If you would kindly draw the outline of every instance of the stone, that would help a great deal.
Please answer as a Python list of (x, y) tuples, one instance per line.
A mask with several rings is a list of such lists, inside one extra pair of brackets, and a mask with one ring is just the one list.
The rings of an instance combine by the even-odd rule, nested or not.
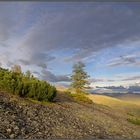
[(13, 132), (12, 131), (9, 127), (6, 131), (9, 133)]
[(14, 130), (19, 130), (18, 126), (15, 126)]
[(11, 134), (10, 137), (12, 140), (15, 136), (15, 134)]

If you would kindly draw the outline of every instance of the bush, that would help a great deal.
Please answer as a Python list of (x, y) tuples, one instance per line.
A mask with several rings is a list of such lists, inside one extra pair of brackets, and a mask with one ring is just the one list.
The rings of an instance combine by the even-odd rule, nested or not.
[(126, 119), (133, 124), (138, 125), (140, 125), (140, 119), (135, 117), (130, 118)]
[(87, 97), (86, 97), (84, 93), (73, 93), (75, 94), (72, 93), (70, 94), (69, 95), (74, 98), (75, 101), (80, 102), (91, 104), (93, 103), (92, 100), (91, 100)]
[(32, 76), (28, 76), (26, 73), (26, 75), (22, 73), (18, 73), (13, 71), (13, 72), (6, 69), (0, 68), (0, 90), (2, 91), (6, 91), (11, 93), (16, 94), (22, 97), (28, 97), (32, 98), (36, 100), (43, 101), (52, 101), (53, 99), (56, 95), (56, 88), (45, 81), (39, 80), (36, 78)]

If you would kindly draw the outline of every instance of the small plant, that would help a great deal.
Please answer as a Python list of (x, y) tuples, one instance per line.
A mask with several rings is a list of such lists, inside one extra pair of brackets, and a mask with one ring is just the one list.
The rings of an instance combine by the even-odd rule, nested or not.
[(130, 116), (134, 116), (134, 114), (130, 112), (126, 113)]
[(133, 123), (131, 124), (140, 125), (140, 119), (135, 117), (131, 118), (128, 118), (127, 121)]

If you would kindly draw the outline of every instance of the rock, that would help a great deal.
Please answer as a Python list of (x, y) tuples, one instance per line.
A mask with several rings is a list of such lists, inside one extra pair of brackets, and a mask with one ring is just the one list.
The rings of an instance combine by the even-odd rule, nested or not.
[(63, 118), (59, 118), (60, 123), (62, 120), (63, 122)]
[(15, 138), (15, 134), (11, 134), (10, 137), (11, 139)]
[(16, 131), (19, 130), (18, 126), (15, 126), (14, 130)]
[(40, 132), (37, 133), (40, 135), (42, 135), (42, 133)]
[[(67, 100), (66, 102), (62, 102), (59, 104), (56, 103), (54, 106), (45, 105), (41, 105), (34, 103), (30, 103), (30, 102), (25, 106), (19, 105), (18, 102), (12, 102), (7, 98), (3, 99), (3, 93), (1, 98), (1, 93), (0, 92), (0, 106), (1, 106), (3, 110), (0, 114), (0, 123), (1, 121), (0, 130), (0, 138), (5, 136), (6, 137), (13, 139), (14, 138), (24, 139), (25, 138), (33, 139), (40, 138), (46, 139), (50, 138), (64, 138), (73, 139), (84, 138), (88, 137), (92, 139), (93, 138), (114, 138), (112, 139), (119, 138), (124, 138), (122, 137), (129, 138), (131, 135), (131, 138), (135, 138), (135, 134), (129, 133), (132, 132), (127, 130), (136, 130), (130, 127), (127, 123), (123, 130), (122, 127), (122, 123), (120, 126), (119, 122), (120, 123), (118, 119), (110, 118), (110, 116), (105, 114), (103, 109), (100, 111), (99, 109), (95, 111), (93, 115), (89, 105), (88, 107), (72, 102), (67, 103)], [(115, 132), (117, 131), (109, 131), (109, 128), (113, 128), (118, 129), (119, 127), (119, 132), (118, 130), (116, 134)], [(109, 122), (105, 123), (107, 119), (110, 119)], [(99, 113), (96, 117), (96, 112)], [(94, 119), (89, 119), (88, 116), (92, 118)], [(98, 115), (101, 114), (101, 116)], [(89, 116), (92, 115), (94, 116)]]
[(12, 131), (9, 127), (6, 131), (8, 131), (6, 132), (10, 134)]

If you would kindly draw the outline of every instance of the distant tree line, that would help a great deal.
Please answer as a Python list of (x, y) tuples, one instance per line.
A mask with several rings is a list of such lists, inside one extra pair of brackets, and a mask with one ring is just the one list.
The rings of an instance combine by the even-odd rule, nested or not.
[(48, 83), (48, 82), (41, 80), (38, 79), (33, 76), (30, 71), (28, 71), (24, 74), (23, 72), (22, 74), (21, 67), (19, 65), (15, 65), (12, 69), (11, 71), (7, 69), (0, 68), (0, 90), (3, 91), (9, 92), (13, 94), (16, 94), (22, 97), (27, 97), (32, 98), (36, 100), (43, 101), (52, 101), (53, 99), (56, 95), (56, 88)]

